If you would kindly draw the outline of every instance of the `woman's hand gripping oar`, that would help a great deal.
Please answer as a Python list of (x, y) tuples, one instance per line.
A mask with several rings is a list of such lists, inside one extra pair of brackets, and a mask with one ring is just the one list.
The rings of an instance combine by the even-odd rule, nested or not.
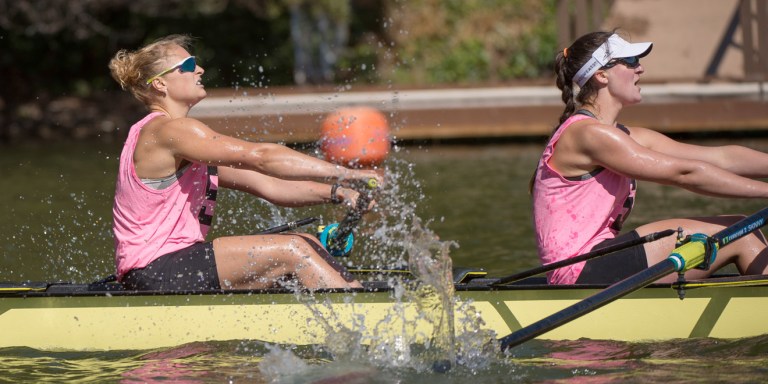
[(614, 284), (602, 291), (541, 320), (518, 330), (500, 339), (500, 345), (502, 351), (534, 338), (591, 312), (674, 272), (682, 273), (696, 267), (707, 269), (715, 259), (718, 250), (736, 240), (764, 226), (768, 217), (768, 207), (722, 230), (710, 237), (703, 234), (696, 234), (691, 236), (688, 242), (678, 247), (670, 254), (668, 258), (640, 272)]
[(612, 245), (591, 251), (587, 253), (544, 265), (504, 277), (500, 278), (490, 285), (498, 286), (506, 284), (543, 273), (548, 272), (563, 267), (599, 257), (637, 245), (643, 244), (654, 241), (675, 234), (675, 230), (669, 229), (667, 230), (651, 233), (645, 236)]
[(354, 237), (353, 232), (360, 221), (364, 213), (368, 211), (374, 196), (379, 188), (378, 180), (371, 178), (364, 182), (353, 183), (351, 187), (357, 190), (359, 195), (355, 204), (342, 220), (340, 223), (334, 223), (324, 226), (318, 227), (318, 238), (323, 246), (327, 249), (330, 254), (337, 257), (344, 257), (349, 255), (354, 243)]

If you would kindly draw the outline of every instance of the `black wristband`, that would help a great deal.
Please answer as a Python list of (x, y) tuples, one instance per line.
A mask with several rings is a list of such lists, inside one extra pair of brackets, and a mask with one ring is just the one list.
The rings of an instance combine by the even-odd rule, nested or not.
[(339, 204), (343, 202), (343, 199), (338, 196), (337, 194), (337, 190), (340, 186), (340, 184), (334, 184), (331, 188), (330, 201), (334, 204)]

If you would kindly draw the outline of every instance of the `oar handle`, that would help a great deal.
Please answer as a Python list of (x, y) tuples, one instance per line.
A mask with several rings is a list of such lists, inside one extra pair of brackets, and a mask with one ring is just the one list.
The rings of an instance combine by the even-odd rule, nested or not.
[(364, 213), (373, 199), (374, 192), (378, 190), (379, 184), (375, 178), (371, 178), (366, 181), (354, 184), (353, 187), (357, 186), (356, 190), (360, 193), (354, 207), (348, 212), (339, 224), (334, 234), (328, 241), (329, 251), (340, 251), (345, 248), (346, 240), (360, 221)]
[(591, 251), (587, 253), (537, 267), (501, 278), (492, 284), (493, 286), (503, 285), (529, 277), (554, 270), (563, 267), (606, 255), (621, 250), (634, 246), (655, 241), (659, 239), (673, 235), (677, 232), (672, 229), (656, 232), (644, 236)]

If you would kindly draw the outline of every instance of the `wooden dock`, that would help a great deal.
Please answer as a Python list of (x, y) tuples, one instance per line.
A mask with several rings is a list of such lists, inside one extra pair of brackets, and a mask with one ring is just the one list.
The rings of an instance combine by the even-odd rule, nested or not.
[[(236, 95), (230, 91), (214, 90), (209, 97), (194, 108), (191, 115), (202, 120), (218, 131), (256, 141), (291, 143), (307, 143), (319, 140), (321, 122), (330, 111), (346, 106), (365, 105), (379, 109), (387, 115), (393, 137), (397, 140), (420, 141), (455, 139), (484, 139), (547, 136), (555, 124), (564, 106), (555, 87), (520, 86), (514, 87), (353, 91), (298, 93), (287, 90), (239, 90)], [(628, 125), (644, 126), (668, 133), (732, 131), (768, 131), (768, 85), (759, 83), (734, 83), (714, 84), (678, 83), (641, 85), (644, 100), (641, 104), (627, 108), (622, 112), (621, 121)]]

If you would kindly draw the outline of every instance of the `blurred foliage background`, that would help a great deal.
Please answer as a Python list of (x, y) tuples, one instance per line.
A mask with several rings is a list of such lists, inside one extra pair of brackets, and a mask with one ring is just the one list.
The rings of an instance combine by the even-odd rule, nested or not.
[(493, 84), (550, 77), (556, 35), (554, 16), (555, 0), (123, 0), (0, 0), (0, 142), (10, 143), (26, 139), (84, 138), (95, 137), (114, 139), (118, 127), (133, 121), (142, 108), (111, 79), (107, 66), (109, 59), (121, 48), (133, 49), (170, 33), (186, 33), (198, 38), (194, 53), (205, 70), (206, 88), (258, 88), (270, 93), (269, 87), (317, 88), (322, 87), (435, 87), (443, 85)]

